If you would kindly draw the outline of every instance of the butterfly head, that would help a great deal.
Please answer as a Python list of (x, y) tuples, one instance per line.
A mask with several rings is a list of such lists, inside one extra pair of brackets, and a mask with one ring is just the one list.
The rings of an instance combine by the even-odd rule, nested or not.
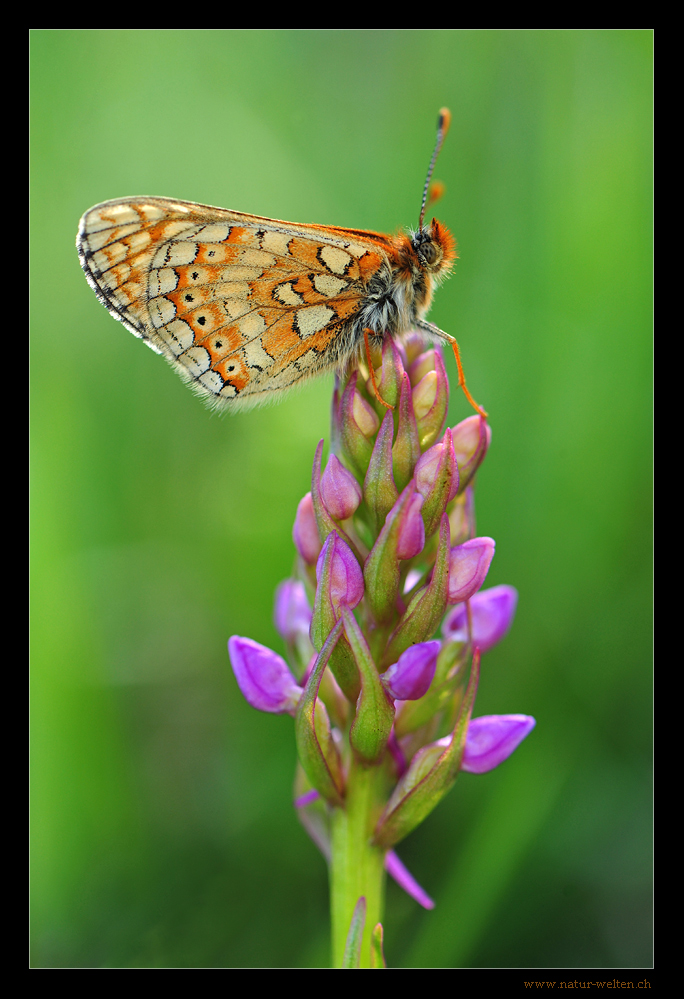
[(455, 239), (447, 228), (437, 220), (433, 218), (432, 222), (410, 235), (411, 246), (418, 260), (421, 269), (435, 277), (444, 277), (449, 273), (457, 256)]

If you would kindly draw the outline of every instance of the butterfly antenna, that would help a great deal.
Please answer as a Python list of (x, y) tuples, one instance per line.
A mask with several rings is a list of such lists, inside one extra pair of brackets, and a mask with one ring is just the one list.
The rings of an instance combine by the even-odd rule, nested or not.
[(422, 231), (427, 201), (429, 186), (436, 160), (448, 131), (451, 119), (451, 112), (446, 108), (442, 108), (439, 113), (437, 128), (437, 139), (428, 170), (423, 193), (419, 222), (419, 231)]

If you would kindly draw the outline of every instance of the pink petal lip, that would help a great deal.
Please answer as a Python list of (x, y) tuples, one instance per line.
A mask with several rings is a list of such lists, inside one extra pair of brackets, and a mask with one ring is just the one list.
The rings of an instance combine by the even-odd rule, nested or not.
[(248, 638), (233, 636), (229, 639), (228, 646), (231, 663), (239, 687), (243, 695), (250, 705), (256, 709), (272, 713), (293, 713), (302, 691), (283, 658), (268, 648)]
[(481, 587), (487, 575), (495, 550), (495, 541), (488, 537), (477, 537), (451, 549), (450, 558), (450, 571), (448, 597), (448, 603), (453, 604), (470, 599)]
[(385, 868), (392, 878), (416, 901), (426, 909), (430, 910), (435, 907), (434, 901), (412, 876), (394, 851), (390, 851), (386, 854), (385, 861)]
[[(480, 648), (481, 653), (485, 653), (505, 637), (511, 626), (517, 606), (518, 594), (514, 587), (507, 585), (500, 585), (477, 592), (470, 600), (474, 645)], [(445, 638), (457, 641), (467, 641), (467, 618), (465, 604), (458, 603), (444, 621), (442, 632)]]
[(481, 774), (492, 770), (510, 756), (536, 725), (536, 720), (531, 716), (513, 714), (483, 716), (470, 720), (461, 768), (465, 772)]
[(436, 640), (411, 645), (399, 658), (398, 662), (390, 666), (381, 677), (382, 682), (392, 697), (398, 700), (416, 700), (422, 697), (427, 692), (434, 677), (436, 667), (437, 657), (441, 648), (441, 643)]

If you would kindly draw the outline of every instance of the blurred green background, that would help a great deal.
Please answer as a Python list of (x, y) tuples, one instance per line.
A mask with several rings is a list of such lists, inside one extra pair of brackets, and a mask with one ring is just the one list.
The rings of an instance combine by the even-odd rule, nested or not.
[[(460, 260), (453, 278), (439, 291), (430, 318), (460, 340), (470, 389), (490, 413), (494, 441), (477, 483), (478, 531), (498, 541), (488, 584), (511, 583), (521, 595), (510, 636), (484, 660), (476, 714), (519, 712), (535, 715), (538, 727), (509, 762), (487, 776), (463, 775), (447, 799), (397, 851), (438, 905), (428, 914), (390, 883), (385, 935), (387, 960), (393, 967), (643, 967), (651, 960), (651, 176), (652, 36), (650, 31), (294, 31), (38, 30), (32, 31), (32, 219), (33, 967), (324, 967), (330, 958), (326, 868), (290, 806), (295, 750), (291, 718), (257, 714), (240, 696), (230, 670), (225, 640), (236, 632), (283, 651), (272, 624), (272, 591), (292, 568), (291, 527), (298, 499), (308, 490), (315, 443), (329, 434), (330, 380), (315, 381), (277, 406), (238, 416), (212, 416), (163, 361), (109, 317), (85, 282), (73, 247), (79, 216), (96, 202), (129, 195), (164, 195), (285, 219), (388, 231), (415, 224), (439, 107), (450, 106), (454, 121), (435, 173), (448, 188), (435, 212), (459, 239)], [(452, 391), (450, 426), (471, 412), (462, 396)]]

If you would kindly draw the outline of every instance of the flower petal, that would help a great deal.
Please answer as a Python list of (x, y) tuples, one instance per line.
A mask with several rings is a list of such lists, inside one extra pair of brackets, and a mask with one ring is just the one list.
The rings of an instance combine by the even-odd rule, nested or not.
[(381, 677), (382, 682), (390, 695), (396, 700), (416, 700), (423, 696), (429, 688), (435, 673), (437, 658), (442, 644), (436, 640), (411, 645), (399, 658), (398, 662), (390, 666)]
[[(470, 600), (472, 619), (473, 644), (480, 648), (481, 653), (485, 653), (504, 638), (511, 626), (517, 606), (518, 594), (514, 586), (500, 585), (479, 591)], [(467, 618), (465, 604), (459, 603), (445, 619), (442, 630), (444, 637), (455, 641), (467, 641)]]
[(470, 599), (481, 587), (485, 579), (495, 551), (495, 543), (492, 538), (484, 537), (468, 540), (463, 544), (452, 548), (450, 554), (450, 570), (448, 596), (448, 603), (453, 604)]
[(283, 658), (268, 648), (248, 638), (233, 636), (229, 639), (228, 648), (232, 667), (241, 692), (251, 706), (260, 710), (273, 713), (293, 713), (301, 695), (302, 691)]
[(480, 774), (488, 772), (507, 759), (535, 726), (536, 722), (534, 717), (516, 714), (483, 716), (470, 720), (461, 768), (465, 772)]
[(405, 892), (426, 909), (430, 910), (434, 908), (435, 904), (433, 900), (418, 883), (403, 864), (395, 852), (391, 850), (386, 854), (385, 861), (385, 868), (390, 875)]

